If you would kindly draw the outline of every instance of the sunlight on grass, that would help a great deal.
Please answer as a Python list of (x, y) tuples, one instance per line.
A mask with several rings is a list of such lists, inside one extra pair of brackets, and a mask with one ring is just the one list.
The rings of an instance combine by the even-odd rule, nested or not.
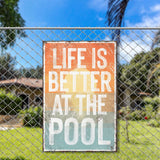
[(96, 160), (101, 159), (120, 159), (124, 160), (129, 159), (139, 160), (150, 159), (159, 159), (160, 155), (160, 128), (155, 128), (147, 126), (147, 122), (143, 121), (129, 121), (129, 138), (131, 142), (127, 143), (125, 132), (125, 121), (120, 121), (118, 129), (118, 140), (119, 138), (118, 147), (118, 151), (113, 153), (111, 152), (66, 152), (46, 153), (42, 152), (42, 129), (38, 128), (26, 128), (28, 127), (13, 129), (15, 130), (0, 131), (0, 159), (12, 159), (16, 160), (21, 159), (58, 159), (72, 159), (76, 160), (82, 159), (86, 160), (92, 159)]

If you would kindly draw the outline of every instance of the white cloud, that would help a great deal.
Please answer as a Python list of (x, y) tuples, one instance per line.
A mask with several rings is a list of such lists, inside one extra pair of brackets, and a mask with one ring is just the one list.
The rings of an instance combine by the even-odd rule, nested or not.
[[(129, 35), (125, 35), (121, 36), (121, 42), (118, 49), (119, 56), (118, 60), (119, 60), (121, 64), (128, 63), (130, 62), (135, 55), (140, 53), (144, 51), (144, 52), (148, 52), (151, 48), (151, 46), (153, 38), (154, 33), (150, 34), (152, 32), (145, 32), (145, 33), (134, 30), (127, 34)], [(110, 41), (112, 40), (108, 37), (105, 37), (104, 41)]]
[(152, 7), (151, 6), (151, 11), (154, 12), (159, 12), (160, 10), (160, 4), (158, 4), (156, 5)]
[(98, 21), (103, 21), (105, 19), (102, 17), (97, 16)]
[(146, 9), (143, 7), (142, 7), (140, 11), (141, 14), (143, 14), (147, 13)]
[[(125, 32), (124, 30), (125, 34), (122, 34), (121, 39), (121, 43), (119, 47), (119, 57), (120, 63), (125, 63), (130, 62), (133, 57), (137, 54), (141, 53), (142, 51), (147, 52), (151, 50), (151, 47), (154, 37), (156, 31), (142, 31), (131, 30), (133, 31)], [(125, 21), (126, 26), (129, 27), (160, 27), (160, 4), (152, 7), (148, 11), (143, 8), (142, 8), (141, 12), (142, 16), (141, 21), (137, 23), (132, 23), (129, 19)], [(107, 37), (104, 39), (108, 39)]]
[[(137, 54), (141, 53), (142, 51), (146, 52), (150, 50), (150, 45), (148, 45), (145, 43), (140, 39), (137, 39), (133, 41), (127, 41), (127, 40), (121, 43), (119, 52), (120, 54), (120, 62), (123, 63), (130, 62), (133, 57)], [(124, 36), (123, 38), (125, 39)]]
[(152, 17), (146, 16), (142, 17), (142, 22), (134, 24), (136, 25), (134, 26), (141, 27), (156, 27), (160, 26), (160, 15), (155, 15)]
[(93, 9), (97, 11), (103, 11), (103, 12), (107, 10), (107, 1), (105, 0), (89, 0), (89, 3), (88, 4), (89, 8)]
[[(150, 50), (154, 37), (156, 31), (151, 31), (139, 32), (135, 30), (133, 30), (130, 34), (126, 36), (122, 36), (121, 39), (121, 44), (119, 52), (120, 54), (120, 62), (123, 63), (130, 62), (133, 57), (137, 54), (141, 53), (142, 51), (146, 52)], [(155, 16), (143, 16), (141, 22), (134, 24), (129, 22), (131, 21), (128, 20), (126, 21), (128, 28), (129, 26), (134, 27), (159, 27), (160, 25), (160, 13), (157, 13), (153, 15)], [(157, 9), (158, 11), (158, 6)]]
[(131, 23), (131, 21), (129, 19), (125, 20), (125, 23), (127, 27), (159, 27), (160, 25), (160, 4), (156, 4), (158, 5), (155, 5), (149, 8), (151, 9), (147, 10), (143, 7), (141, 8), (140, 13), (142, 14), (141, 21), (137, 23)]
[(135, 55), (140, 53), (144, 51), (145, 52), (147, 52), (151, 50), (151, 46), (153, 41), (153, 39), (155, 32), (149, 31), (142, 32), (137, 30), (132, 30), (132, 31), (127, 34), (128, 35), (123, 35), (121, 38), (121, 43), (119, 47), (119, 57), (120, 63), (126, 63), (131, 61), (131, 60)]
[(160, 27), (160, 13), (156, 14), (153, 16), (154, 15), (150, 16), (146, 15), (148, 16), (143, 16), (141, 22), (136, 23), (132, 23), (128, 20), (125, 21), (126, 26), (129, 27)]
[(104, 39), (104, 41), (112, 41), (110, 37), (108, 36), (107, 35)]

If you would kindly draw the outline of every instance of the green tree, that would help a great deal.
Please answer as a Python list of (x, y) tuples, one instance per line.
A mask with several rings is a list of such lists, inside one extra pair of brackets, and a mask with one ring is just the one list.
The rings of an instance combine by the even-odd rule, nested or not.
[[(153, 94), (158, 95), (159, 89), (159, 82), (158, 80), (160, 72), (159, 63), (160, 48), (157, 48), (153, 50), (148, 52), (141, 52), (141, 53), (134, 56), (134, 57), (129, 64), (124, 67), (123, 67), (121, 76), (120, 77), (121, 81), (133, 88), (136, 90), (134, 91), (143, 92), (149, 92)], [(156, 71), (155, 73), (155, 68), (157, 68)], [(148, 81), (149, 79), (149, 83)]]
[[(19, 12), (19, 9), (18, 4), (19, 0), (0, 0), (0, 27), (21, 27), (25, 26), (25, 22), (23, 18), (21, 16)], [(20, 29), (20, 30), (7, 29), (5, 30), (0, 30), (0, 45), (3, 52), (3, 49), (7, 49), (8, 46), (13, 46), (15, 42), (17, 37), (25, 37), (26, 35), (24, 31)]]
[(19, 71), (19, 77), (31, 78), (42, 79), (43, 75), (43, 68), (42, 67), (38, 65), (36, 68), (30, 67), (32, 68), (20, 68)]
[[(150, 72), (148, 76), (147, 85), (148, 86), (152, 85), (150, 81), (153, 76), (156, 76), (158, 78), (156, 80), (159, 85), (160, 88), (160, 63), (159, 63), (155, 66), (156, 67), (152, 69), (154, 70), (150, 70)], [(160, 89), (159, 91), (159, 97), (160, 95)]]
[(151, 49), (152, 47), (152, 50), (155, 46), (159, 46), (160, 44), (160, 31), (158, 31), (155, 35), (152, 45)]
[(8, 53), (1, 55), (0, 58), (0, 80), (3, 80), (15, 78), (17, 75), (17, 73), (15, 69), (16, 59), (17, 58), (13, 57)]

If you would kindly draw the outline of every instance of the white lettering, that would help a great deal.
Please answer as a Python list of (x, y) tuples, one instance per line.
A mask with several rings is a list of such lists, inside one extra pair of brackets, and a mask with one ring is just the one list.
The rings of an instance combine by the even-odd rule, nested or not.
[(103, 140), (103, 119), (99, 119), (98, 124), (98, 144), (101, 145), (110, 145), (111, 143), (111, 141)]
[(86, 48), (78, 48), (78, 65), (77, 63), (79, 69), (80, 68), (86, 68), (86, 65), (82, 65), (81, 63), (82, 62), (80, 61), (85, 59), (85, 57), (81, 55), (81, 52), (85, 52), (86, 50)]
[[(94, 143), (95, 139), (95, 123), (93, 119), (91, 118), (85, 118), (82, 120), (81, 127), (81, 139), (83, 144), (88, 145), (92, 145)], [(91, 128), (90, 126), (90, 137), (88, 141), (87, 137), (87, 132), (86, 127), (87, 129), (87, 123), (90, 124)]]
[(53, 110), (52, 115), (55, 115), (56, 113), (56, 112), (60, 114), (61, 115), (63, 115), (62, 108), (61, 104), (60, 95), (58, 95), (56, 94), (54, 101)]
[[(64, 130), (65, 138), (64, 136), (66, 144), (71, 145), (75, 145), (78, 141), (78, 121), (74, 118), (68, 118), (65, 122), (65, 132)], [(69, 137), (70, 133), (70, 127), (71, 123), (72, 123), (74, 127), (73, 128), (73, 138), (74, 139), (70, 140), (70, 135)]]
[[(61, 119), (57, 118), (51, 118), (49, 122), (49, 145), (54, 145), (55, 144), (55, 140), (54, 142), (55, 139), (54, 136), (57, 134), (61, 133), (63, 129), (63, 123)], [(59, 129), (56, 129), (55, 124), (57, 124), (58, 128)]]
[(63, 67), (59, 65), (58, 66), (56, 61), (57, 59), (57, 49), (55, 48), (53, 48), (53, 68), (56, 69), (61, 69)]
[(76, 59), (74, 58), (76, 57), (72, 56), (72, 52), (76, 52), (76, 48), (68, 48), (68, 68), (72, 68), (72, 61)]
[(101, 55), (101, 51), (102, 53), (103, 51), (104, 55), (107, 55), (107, 52), (105, 48), (100, 48), (97, 53), (97, 55), (99, 58), (100, 59), (103, 61), (103, 66), (100, 61), (97, 61), (97, 64), (98, 68), (103, 69), (107, 67), (107, 62), (106, 58)]

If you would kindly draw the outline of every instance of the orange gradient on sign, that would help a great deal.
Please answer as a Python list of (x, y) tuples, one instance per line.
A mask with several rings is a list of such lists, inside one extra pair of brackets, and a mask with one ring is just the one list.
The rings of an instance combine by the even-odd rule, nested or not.
[[(44, 68), (45, 74), (45, 93), (64, 93), (60, 91), (59, 87), (58, 90), (54, 92), (49, 92), (49, 73), (50, 71), (54, 71), (57, 73), (58, 77), (58, 84), (60, 84), (60, 80), (59, 76), (61, 71), (69, 71), (67, 72), (74, 71), (80, 72), (85, 71), (91, 72), (93, 71), (97, 71), (100, 73), (99, 75), (95, 75), (95, 79), (98, 80), (95, 84), (95, 88), (99, 88), (99, 91), (94, 92), (97, 93), (102, 93), (101, 89), (101, 78), (100, 74), (101, 74), (102, 71), (106, 71), (110, 73), (111, 77), (111, 79), (109, 83), (111, 90), (109, 93), (114, 93), (115, 87), (115, 62), (116, 64), (115, 55), (115, 43), (104, 43), (98, 42), (100, 43), (92, 42), (63, 42), (46, 42), (44, 46), (44, 56), (45, 70)], [(84, 56), (84, 60), (81, 60), (81, 65), (85, 65), (86, 66), (85, 70), (84, 68), (77, 68), (77, 62), (78, 64), (77, 56), (77, 52), (72, 52), (72, 56), (74, 56), (76, 60), (72, 60), (71, 68), (66, 67), (66, 68), (61, 67), (61, 69), (54, 69), (53, 66), (53, 49), (56, 48), (57, 52), (57, 57), (56, 61), (57, 65), (62, 66), (64, 56), (63, 49), (64, 48), (66, 48), (66, 66), (68, 66), (68, 48), (76, 48), (76, 50), (79, 48), (87, 48), (85, 49), (87, 50), (80, 55)], [(103, 55), (103, 56), (107, 61), (107, 66), (103, 69), (98, 68), (97, 63), (96, 64), (95, 68), (93, 68), (92, 59), (92, 49), (95, 48), (95, 53), (96, 53), (98, 49), (103, 48), (105, 48), (107, 52), (107, 55)], [(72, 77), (68, 75), (65, 75), (67, 76), (63, 78), (67, 80), (67, 83), (64, 84), (64, 88), (68, 88), (70, 94), (71, 93), (73, 92), (72, 85)], [(77, 78), (76, 82), (77, 88), (76, 92), (81, 93), (83, 93), (82, 86), (80, 85), (83, 85), (82, 82), (83, 79), (79, 77), (80, 75)], [(88, 74), (86, 83), (88, 87), (88, 89), (91, 87), (89, 87), (91, 82), (91, 81), (90, 77)], [(102, 64), (103, 64), (102, 60), (95, 54), (96, 56), (96, 63), (98, 60)], [(103, 93), (108, 93), (108, 91), (105, 87), (105, 91)], [(87, 93), (91, 91), (87, 90)], [(54, 83), (52, 87), (54, 88)]]

